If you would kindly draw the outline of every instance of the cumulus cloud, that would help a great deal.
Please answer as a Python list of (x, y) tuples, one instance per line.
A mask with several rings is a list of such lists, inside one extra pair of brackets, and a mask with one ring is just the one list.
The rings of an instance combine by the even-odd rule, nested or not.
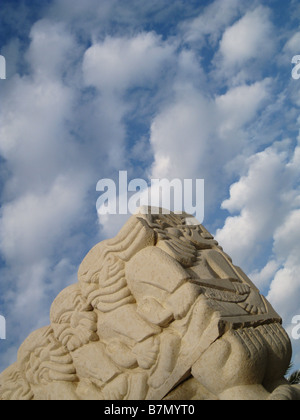
[[(167, 177), (173, 179), (177, 173), (178, 178), (193, 177), (199, 166), (199, 158), (204, 157), (210, 146), (207, 141), (210, 135), (211, 129), (211, 120), (210, 101), (205, 98), (201, 93), (186, 89), (183, 93), (178, 96), (177, 101), (169, 106), (164, 110), (154, 119), (151, 129), (151, 144), (154, 151), (155, 160), (152, 171), (152, 176), (155, 178)], [(182, 161), (189, 162), (188, 166), (182, 165)]]
[(300, 314), (299, 292), (300, 294), (300, 282), (298, 273), (300, 268), (300, 232), (299, 228), (300, 224), (300, 210), (292, 210), (287, 216), (283, 224), (275, 231), (274, 238), (274, 252), (278, 260), (282, 262), (283, 266), (277, 273), (271, 284), (268, 297), (278, 309), (278, 310), (287, 321), (289, 316)]
[[(200, 88), (195, 88), (192, 76), (187, 83), (184, 75), (180, 74), (174, 81), (174, 102), (162, 109), (152, 122), (150, 140), (154, 155), (151, 176), (155, 178), (204, 178), (206, 182), (206, 208), (209, 212), (219, 199), (232, 173), (228, 168), (233, 160), (240, 154), (246, 153), (246, 146), (250, 141), (245, 127), (251, 124), (259, 111), (270, 99), (270, 80), (267, 79), (252, 85), (243, 85), (228, 90), (225, 94), (213, 97), (205, 92), (205, 81)], [(184, 89), (178, 87), (184, 85)]]
[(270, 97), (272, 79), (265, 79), (265, 80), (248, 85), (249, 84), (243, 84), (228, 90), (225, 94), (216, 98), (216, 106), (219, 116), (219, 133), (221, 137), (228, 138), (236, 133), (236, 131), (248, 124), (256, 116), (258, 111), (267, 103)]
[(267, 53), (269, 54), (270, 45), (269, 45), (272, 32), (269, 16), (269, 9), (260, 6), (253, 11), (248, 12), (237, 22), (232, 26), (226, 30), (220, 44), (220, 51), (224, 59), (224, 65), (242, 65), (250, 60), (259, 56), (263, 56)]
[[(251, 157), (248, 162), (249, 166), (248, 173), (237, 182), (231, 186), (229, 199), (223, 202), (222, 207), (232, 213), (226, 220), (223, 228), (217, 231), (216, 238), (233, 258), (235, 262), (244, 268), (258, 287), (266, 294), (268, 299), (283, 318), (284, 325), (291, 335), (292, 329), (292, 318), (300, 313), (299, 295), (300, 291), (299, 271), (300, 267), (300, 245), (300, 216), (299, 207), (300, 201), (299, 180), (300, 174), (298, 162), (299, 146), (297, 145), (291, 153), (290, 141), (286, 141), (281, 144), (275, 144), (271, 147)], [(299, 350), (298, 344), (293, 340), (295, 353)], [(295, 362), (299, 364), (300, 360), (296, 353)], [(273, 250), (269, 253), (265, 248)], [(261, 265), (261, 269), (256, 268)]]
[(247, 175), (243, 176), (239, 181), (231, 186), (230, 191), (230, 198), (222, 203), (222, 208), (227, 210), (233, 215), (226, 219), (224, 227), (218, 231), (216, 236), (222, 245), (238, 264), (249, 268), (258, 255), (263, 252), (263, 246), (267, 246), (269, 240), (272, 240), (274, 232), (279, 225), (283, 223), (285, 216), (291, 205), (290, 200), (294, 188), (293, 181), (293, 177), (290, 171), (288, 157), (286, 153), (282, 152), (278, 153), (275, 146), (252, 156), (248, 161), (249, 169)]
[(141, 33), (132, 38), (118, 38), (108, 37), (101, 43), (97, 43), (87, 50), (85, 54), (83, 66), (86, 83), (97, 87), (101, 90), (125, 90), (133, 86), (139, 87), (156, 79), (164, 66), (165, 68), (174, 53), (174, 47), (163, 41), (157, 34), (151, 33)]
[(254, 80), (261, 76), (261, 70), (263, 62), (266, 66), (272, 57), (273, 57), (277, 41), (274, 35), (274, 27), (271, 20), (270, 9), (264, 6), (260, 6), (255, 9), (246, 12), (243, 17), (231, 26), (226, 28), (219, 45), (219, 50), (215, 56), (214, 60), (216, 68), (216, 78), (224, 79), (230, 82), (232, 86), (242, 82)]
[(54, 24), (50, 21), (46, 19), (43, 19), (34, 24), (30, 33), (31, 42), (30, 47), (27, 53), (27, 58), (29, 63), (33, 68), (36, 77), (43, 78), (57, 78), (57, 75), (62, 73), (68, 61), (74, 54), (74, 50), (77, 46), (72, 35), (67, 30), (63, 23)]
[(255, 270), (250, 274), (250, 278), (259, 289), (263, 291), (264, 290), (269, 287), (269, 286), (278, 270), (280, 266), (279, 262), (275, 260), (270, 260), (266, 265), (261, 271), (259, 270)]
[(204, 45), (207, 37), (208, 41), (212, 46), (216, 46), (217, 43), (223, 32), (228, 26), (232, 24), (235, 19), (240, 16), (245, 7), (245, 3), (244, 0), (216, 0), (207, 6), (201, 14), (195, 18), (184, 22), (181, 26), (185, 42), (189, 43), (197, 47), (197, 44)]
[(84, 201), (84, 189), (82, 183), (79, 178), (69, 179), (65, 179), (62, 177), (58, 177), (50, 189), (44, 193), (27, 193), (4, 205), (1, 210), (0, 228), (1, 232), (0, 248), (7, 262), (13, 265), (22, 265), (37, 261), (43, 258), (44, 255), (49, 255), (53, 254), (55, 245), (59, 242), (63, 235), (69, 235), (71, 227), (76, 216), (80, 220), (80, 212), (83, 211), (82, 205)]
[(300, 32), (295, 32), (291, 37), (286, 43), (283, 49), (285, 53), (286, 52), (287, 52), (293, 55), (297, 55), (299, 54), (300, 36)]
[[(2, 155), (6, 160), (13, 177), (7, 186), (7, 196), (17, 195), (29, 190), (42, 190), (55, 180), (57, 173), (65, 169), (68, 155), (76, 155), (76, 151), (70, 141), (65, 124), (66, 119), (71, 118), (72, 106), (74, 98), (73, 91), (61, 81), (61, 76), (68, 52), (74, 45), (69, 36), (60, 25), (52, 25), (48, 22), (43, 21), (34, 25), (31, 33), (32, 41), (28, 53), (28, 59), (32, 69), (31, 76), (14, 76), (8, 83), (8, 94), (3, 97), (0, 119), (0, 150)], [(61, 37), (62, 42), (58, 42)], [(56, 51), (51, 53), (51, 49)]]

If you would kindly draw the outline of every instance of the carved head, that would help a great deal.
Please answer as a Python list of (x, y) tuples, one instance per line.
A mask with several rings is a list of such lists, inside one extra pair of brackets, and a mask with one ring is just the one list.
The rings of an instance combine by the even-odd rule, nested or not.
[(92, 308), (91, 305), (87, 304), (84, 298), (82, 297), (80, 289), (77, 284), (69, 287), (62, 291), (55, 300), (52, 305), (50, 313), (51, 324), (53, 329), (55, 338), (71, 351), (72, 351), (91, 341), (98, 341), (97, 330), (97, 317)]

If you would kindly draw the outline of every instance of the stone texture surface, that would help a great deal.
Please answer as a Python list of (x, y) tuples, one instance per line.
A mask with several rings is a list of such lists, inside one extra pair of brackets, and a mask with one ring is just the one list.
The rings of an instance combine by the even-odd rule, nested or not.
[(287, 384), (284, 375), (291, 359), (291, 343), (281, 324), (281, 318), (241, 269), (235, 266), (207, 230), (199, 224), (187, 224), (187, 215), (172, 215), (138, 214), (132, 217), (116, 237), (96, 245), (89, 253), (80, 266), (77, 283), (63, 290), (53, 303), (50, 315), (51, 325), (32, 333), (19, 349), (17, 362), (0, 375), (0, 399), (5, 400), (192, 400), (220, 400), (224, 399), (251, 400), (300, 400), (300, 388)]

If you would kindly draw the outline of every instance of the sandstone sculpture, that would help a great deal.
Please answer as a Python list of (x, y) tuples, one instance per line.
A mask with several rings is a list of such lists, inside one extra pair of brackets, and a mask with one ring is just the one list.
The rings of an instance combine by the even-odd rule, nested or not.
[(280, 317), (240, 268), (236, 267), (207, 230), (195, 222), (187, 215), (145, 214), (141, 212), (130, 219), (115, 239), (102, 242), (92, 249), (80, 266), (78, 282), (62, 291), (53, 303), (50, 315), (51, 325), (32, 333), (19, 349), (17, 362), (0, 375), (0, 399), (5, 400), (157, 400), (254, 399), (285, 400), (300, 399), (300, 388), (289, 385), (283, 377), (291, 359), (291, 343), (281, 324)]

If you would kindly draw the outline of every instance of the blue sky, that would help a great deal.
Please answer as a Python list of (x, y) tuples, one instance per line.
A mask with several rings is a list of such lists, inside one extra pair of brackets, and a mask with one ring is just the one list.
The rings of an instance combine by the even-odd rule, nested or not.
[[(91, 247), (102, 239), (114, 236), (125, 221), (120, 215), (98, 218), (96, 183), (103, 178), (118, 179), (119, 170), (127, 170), (130, 178), (206, 179), (205, 225), (217, 238), (223, 247), (254, 281), (282, 316), (288, 332), (292, 330), (292, 318), (300, 313), (300, 193), (299, 189), (300, 167), (300, 81), (291, 77), (293, 55), (300, 55), (300, 6), (298, 1), (222, 0), (209, 1), (159, 0), (85, 0), (11, 1), (2, 0), (0, 7), (0, 51), (7, 59), (7, 80), (0, 80), (0, 189), (1, 197), (0, 220), (0, 313), (7, 319), (7, 340), (0, 342), (0, 371), (16, 360), (17, 349), (30, 332), (49, 323), (49, 308), (54, 298), (64, 287), (75, 282), (78, 265)], [(295, 367), (300, 367), (300, 342), (293, 340)]]

